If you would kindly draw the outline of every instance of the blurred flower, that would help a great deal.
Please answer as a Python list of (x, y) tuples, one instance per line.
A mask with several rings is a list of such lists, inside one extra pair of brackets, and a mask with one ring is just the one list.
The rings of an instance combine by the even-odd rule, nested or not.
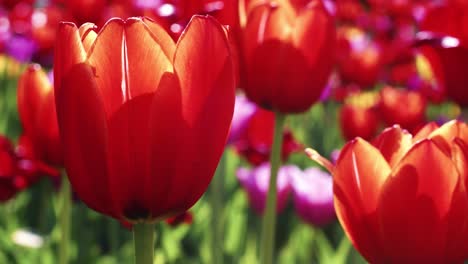
[(228, 140), (228, 144), (237, 142), (248, 126), (249, 121), (257, 110), (257, 106), (252, 102), (247, 99), (244, 95), (236, 95), (234, 111), (229, 135)]
[(20, 35), (13, 35), (5, 44), (5, 53), (21, 63), (25, 63), (30, 62), (32, 58), (34, 53), (36, 52), (37, 48), (36, 42), (29, 37), (24, 36)]
[(381, 116), (387, 126), (391, 126), (395, 124), (399, 124), (402, 127), (411, 131), (417, 131), (426, 121), (425, 112), (426, 114), (427, 100), (420, 92), (412, 91), (385, 86), (380, 92), (380, 103), (379, 108)]
[(35, 249), (41, 248), (44, 243), (44, 239), (39, 235), (27, 230), (21, 229), (17, 229), (12, 233), (11, 238), (13, 242), (17, 245), (28, 248)]
[(85, 0), (87, 1), (79, 0), (68, 0), (64, 2), (65, 6), (72, 15), (76, 23), (80, 25), (87, 22), (91, 22), (96, 23), (100, 21), (102, 14), (103, 16), (104, 9), (108, 1), (109, 0)]
[(32, 148), (35, 158), (43, 161), (49, 164), (59, 166), (63, 164), (63, 159), (58, 127), (55, 103), (55, 99), (53, 86), (47, 75), (38, 64), (31, 64), (24, 72), (21, 76), (18, 82), (18, 93), (17, 98), (18, 110), (22, 126), (24, 131), (24, 135), (31, 140)]
[(383, 61), (382, 57), (383, 53), (383, 48), (381, 47), (362, 30), (356, 27), (341, 27), (338, 31), (338, 41), (337, 56), (338, 70), (340, 75), (344, 81), (355, 83), (363, 87), (372, 87), (377, 81), (380, 76), (383, 65)]
[(294, 196), (294, 203), (297, 214), (306, 222), (312, 225), (320, 227), (329, 223), (336, 218), (333, 202), (333, 181), (331, 176), (327, 173), (317, 168), (309, 168), (304, 171), (298, 170), (294, 173), (291, 174), (292, 189)]
[[(273, 139), (274, 121), (274, 116), (273, 112), (258, 108), (257, 108), (255, 112), (248, 122), (237, 141), (234, 142), (234, 146), (241, 156), (245, 157), (251, 164), (257, 166), (264, 162), (269, 161)], [(296, 141), (291, 131), (286, 128), (283, 134), (282, 157), (283, 160), (287, 160), (291, 153), (301, 150), (301, 145)]]
[(39, 180), (43, 176), (58, 176), (59, 172), (54, 169), (33, 158), (26, 153), (25, 148), (26, 146), (20, 141), (20, 142), (16, 149), (9, 139), (1, 135), (0, 136), (0, 202), (4, 202), (12, 198), (17, 193), (25, 189)]
[(54, 77), (58, 118), (61, 138), (64, 145), (65, 164), (72, 187), (85, 204), (99, 212), (128, 222), (145, 221), (167, 218), (188, 210), (204, 193), (213, 175), (225, 145), (234, 107), (235, 93), (234, 89), (235, 77), (225, 30), (214, 18), (207, 16), (194, 16), (176, 44), (161, 26), (145, 18), (110, 19), (99, 32), (95, 32), (96, 27), (89, 23), (77, 28), (73, 23), (60, 23), (54, 65)]
[(306, 111), (311, 105), (317, 101), (326, 85), (334, 64), (333, 54), (335, 49), (335, 36), (334, 19), (329, 13), (322, 0), (304, 1), (281, 0), (279, 1), (251, 1), (245, 19), (241, 19), (243, 33), (242, 37), (241, 58), (242, 64), (241, 74), (244, 70), (245, 82), (242, 86), (248, 98), (266, 109), (275, 110), (285, 113), (294, 113)]
[(339, 111), (339, 119), (341, 131), (343, 136), (346, 140), (350, 140), (356, 137), (360, 137), (366, 139), (372, 138), (376, 133), (379, 127), (379, 122), (380, 120), (377, 107), (379, 98), (378, 94), (371, 92), (363, 92), (351, 95), (346, 99), (344, 104)]
[[(260, 216), (263, 212), (265, 207), (270, 177), (270, 164), (266, 162), (252, 169), (242, 168), (237, 169), (236, 175), (240, 183), (247, 193), (252, 209)], [(279, 214), (284, 210), (287, 204), (288, 196), (291, 190), (290, 180), (291, 174), (296, 173), (297, 167), (292, 165), (286, 165), (279, 169), (277, 181), (277, 203), (276, 212)]]
[(468, 66), (468, 16), (466, 15), (468, 11), (468, 4), (463, 5), (455, 4), (449, 4), (432, 9), (421, 23), (421, 29), (425, 31), (418, 33), (419, 45), (429, 44), (437, 54), (437, 58), (431, 57), (431, 64), (440, 65), (440, 70), (436, 69), (442, 84), (445, 88), (449, 97), (462, 106), (468, 106), (468, 93), (466, 87), (468, 84), (468, 75), (465, 70)]
[(430, 123), (414, 136), (397, 126), (386, 129), (371, 143), (359, 138), (348, 142), (343, 149), (335, 166), (313, 151), (308, 149), (309, 156), (326, 167), (333, 175), (335, 208), (340, 222), (348, 236), (358, 251), (371, 263), (462, 263), (468, 256), (466, 239), (468, 235), (468, 198), (466, 190), (467, 185), (468, 139), (468, 125), (458, 121), (451, 121), (439, 128), (435, 123)]

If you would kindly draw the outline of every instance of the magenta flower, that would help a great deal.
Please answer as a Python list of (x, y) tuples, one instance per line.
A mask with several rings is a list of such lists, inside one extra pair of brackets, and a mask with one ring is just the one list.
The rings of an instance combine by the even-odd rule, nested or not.
[(313, 167), (308, 169), (291, 174), (291, 182), (293, 193), (295, 209), (299, 217), (309, 224), (320, 227), (326, 225), (336, 218), (333, 202), (333, 181), (331, 176), (318, 168)]
[[(263, 163), (257, 167), (252, 169), (244, 168), (239, 168), (236, 173), (242, 187), (246, 190), (251, 206), (256, 213), (260, 215), (263, 213), (265, 206), (270, 176), (270, 163)], [(290, 179), (290, 175), (301, 171), (298, 167), (291, 165), (281, 167), (278, 173), (277, 186), (277, 213), (281, 213), (284, 209), (286, 207), (288, 196), (291, 190)]]
[(229, 134), (228, 139), (228, 144), (235, 142), (239, 139), (244, 131), (247, 127), (250, 120), (254, 114), (257, 108), (257, 106), (246, 98), (245, 95), (236, 95), (235, 102), (233, 117)]

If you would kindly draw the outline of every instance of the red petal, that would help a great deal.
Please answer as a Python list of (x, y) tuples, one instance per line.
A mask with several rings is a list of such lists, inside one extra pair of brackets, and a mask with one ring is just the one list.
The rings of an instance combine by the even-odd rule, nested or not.
[(212, 177), (224, 148), (233, 112), (235, 94), (234, 89), (235, 80), (232, 62), (229, 49), (229, 44), (222, 26), (211, 17), (194, 16), (179, 40), (174, 61), (175, 71), (180, 81), (181, 89), (183, 127), (184, 127), (182, 143), (183, 148), (178, 155), (178, 165), (174, 181), (183, 183), (174, 190), (178, 195), (171, 194), (171, 199), (170, 203), (188, 208), (195, 203), (206, 189)]
[(382, 133), (373, 140), (372, 143), (375, 147), (379, 149), (383, 156), (392, 168), (397, 164), (406, 153), (412, 146), (412, 139), (411, 135), (405, 130), (403, 130), (397, 125), (390, 128), (385, 129)]
[(54, 88), (57, 94), (59, 94), (62, 85), (62, 81), (69, 72), (74, 65), (78, 63), (84, 62), (86, 58), (86, 53), (83, 47), (78, 29), (75, 24), (67, 22), (61, 22), (58, 29), (57, 38), (54, 51)]
[(176, 46), (172, 37), (168, 34), (164, 28), (157, 23), (147, 18), (143, 18), (143, 22), (145, 23), (145, 27), (147, 27), (151, 33), (151, 34), (154, 39), (160, 46), (165, 55), (172, 60), (173, 57), (175, 52)]
[(431, 140), (423, 140), (416, 144), (407, 154), (395, 169), (393, 175), (384, 187), (379, 204), (379, 208), (382, 236), (384, 243), (386, 261), (390, 263), (444, 263), (444, 247), (447, 242), (447, 222), (443, 219), (450, 210), (453, 194), (459, 180), (459, 175), (454, 165), (448, 156)]
[[(168, 58), (157, 38), (170, 38), (168, 34), (161, 29), (157, 32), (153, 33), (147, 25), (140, 18), (130, 18), (126, 21), (125, 28), (125, 39), (127, 58), (127, 69), (129, 89), (128, 94), (129, 98), (133, 98), (146, 93), (151, 93), (155, 91), (163, 74), (167, 71), (172, 72), (172, 54)], [(158, 25), (154, 24), (151, 28), (156, 29)], [(158, 35), (153, 34), (158, 32)]]
[(83, 45), (85, 51), (88, 52), (90, 48), (91, 48), (97, 37), (97, 32), (96, 34), (95, 30), (97, 27), (95, 24), (91, 23), (86, 23), (82, 25), (81, 25), (79, 29), (79, 32)]
[(48, 94), (52, 91), (53, 88), (49, 81), (47, 76), (40, 66), (40, 65), (35, 64), (29, 66), (21, 76), (18, 82), (18, 92), (17, 96), (18, 102), (18, 109), (22, 126), (26, 133), (33, 135), (37, 129), (36, 124), (38, 120), (37, 113)]
[(104, 103), (107, 115), (109, 117), (121, 106), (124, 101), (129, 99), (129, 88), (127, 83), (124, 78), (125, 69), (124, 60), (125, 52), (123, 43), (124, 41), (124, 21), (120, 19), (110, 19), (99, 33), (93, 45), (89, 50), (88, 59), (89, 64), (93, 67), (95, 77), (95, 81), (104, 98), (105, 98)]
[[(145, 187), (144, 180), (149, 177), (149, 144), (151, 137), (149, 129), (150, 124), (149, 121), (152, 98), (154, 93), (150, 93), (135, 97), (125, 102), (112, 116), (109, 121), (108, 133), (109, 145), (109, 171), (112, 178), (111, 186), (118, 212), (123, 214), (124, 217), (129, 220), (148, 219), (150, 215), (149, 207), (156, 203), (159, 206), (159, 201), (151, 201), (154, 203), (147, 203), (144, 199), (145, 194), (143, 191)], [(165, 100), (171, 100), (169, 97)], [(165, 124), (157, 124), (161, 126)]]
[(188, 175), (178, 174), (178, 167), (189, 166), (179, 162), (183, 158), (182, 155), (190, 155), (185, 152), (185, 134), (187, 128), (182, 116), (181, 93), (180, 83), (175, 75), (168, 73), (163, 77), (154, 97), (150, 113), (150, 133), (152, 136), (149, 142), (151, 162), (150, 166), (152, 174), (145, 180), (145, 199), (150, 202), (152, 217), (160, 217), (178, 211), (182, 211), (187, 205), (183, 205), (176, 208), (173, 202), (175, 200), (182, 199), (188, 193), (183, 193), (185, 186), (190, 185), (197, 179), (192, 176), (198, 172), (192, 170)]
[(107, 168), (107, 120), (106, 122), (103, 98), (97, 87), (92, 69), (89, 65), (83, 64), (77, 64), (72, 68), (68, 77), (64, 79), (63, 86), (64, 86), (57, 98), (57, 111), (59, 115), (60, 134), (64, 147), (64, 153), (65, 163), (69, 179), (74, 190), (83, 201), (91, 208), (99, 212), (110, 215), (115, 215), (109, 189), (109, 174)]
[(338, 215), (340, 221), (346, 232), (353, 242), (355, 246), (366, 258), (369, 262), (378, 262), (378, 255), (381, 250), (376, 214), (378, 199), (382, 186), (391, 172), (388, 164), (377, 149), (362, 139), (357, 138), (346, 145), (341, 153), (333, 174), (334, 178), (335, 209)]
[(432, 122), (428, 123), (418, 131), (416, 135), (413, 138), (413, 142), (416, 142), (425, 138), (429, 137), (430, 134), (435, 130), (439, 128), (439, 127), (436, 122)]

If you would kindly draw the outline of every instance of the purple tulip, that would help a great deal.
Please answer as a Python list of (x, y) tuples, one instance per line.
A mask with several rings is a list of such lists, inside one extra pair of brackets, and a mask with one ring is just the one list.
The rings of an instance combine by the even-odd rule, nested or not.
[(22, 63), (26, 63), (31, 61), (33, 55), (37, 48), (36, 43), (30, 38), (24, 36), (16, 35), (11, 37), (9, 41), (5, 43), (5, 53)]
[(234, 111), (232, 120), (231, 127), (228, 139), (228, 145), (238, 140), (243, 132), (246, 128), (250, 119), (256, 111), (257, 107), (254, 103), (250, 101), (243, 95), (236, 95)]
[[(237, 176), (242, 186), (246, 191), (252, 208), (257, 214), (261, 215), (265, 207), (270, 177), (270, 163), (263, 163), (254, 169), (240, 168), (237, 171)], [(290, 178), (292, 174), (295, 174), (301, 170), (298, 167), (291, 165), (281, 167), (278, 173), (277, 186), (277, 213), (281, 213), (286, 206), (289, 194), (291, 189), (290, 182)]]
[(329, 223), (336, 218), (333, 202), (333, 184), (332, 177), (327, 173), (315, 167), (314, 168), (310, 168), (291, 175), (291, 181), (293, 192), (295, 209), (300, 218), (312, 225), (321, 227)]

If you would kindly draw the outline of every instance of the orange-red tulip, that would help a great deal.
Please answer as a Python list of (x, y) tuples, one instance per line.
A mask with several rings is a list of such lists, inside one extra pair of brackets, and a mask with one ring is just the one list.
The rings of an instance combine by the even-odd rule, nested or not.
[(420, 92), (399, 89), (388, 86), (380, 90), (380, 103), (379, 107), (383, 121), (389, 126), (396, 124), (398, 124), (402, 127), (411, 131), (415, 131), (421, 127), (425, 122), (425, 113), (427, 104), (427, 100)]
[(468, 11), (468, 4), (456, 0), (451, 3), (434, 9), (429, 12), (422, 23), (422, 30), (433, 32), (421, 34), (422, 38), (431, 44), (439, 57), (430, 62), (441, 68), (436, 70), (437, 76), (445, 87), (448, 96), (460, 105), (468, 106), (468, 93), (466, 88), (468, 84), (468, 74), (466, 74), (466, 69), (468, 65), (468, 16), (466, 15)]
[(334, 55), (335, 37), (334, 20), (325, 7), (321, 0), (303, 1), (283, 0), (279, 1), (257, 1), (255, 5), (251, 2), (247, 11), (246, 21), (243, 22), (242, 58), (246, 68), (240, 72), (245, 72), (245, 83), (243, 87), (248, 98), (263, 107), (285, 113), (302, 112), (308, 109), (312, 104), (318, 100), (326, 84), (334, 64)]
[(55, 91), (60, 133), (63, 140), (65, 164), (72, 187), (86, 204), (97, 211), (121, 220), (136, 221), (149, 221), (176, 215), (189, 209), (200, 197), (208, 186), (224, 148), (234, 107), (234, 72), (225, 29), (210, 16), (194, 16), (176, 44), (161, 26), (145, 18), (111, 19), (97, 33), (93, 24), (85, 24), (78, 29), (73, 23), (62, 23), (59, 27), (55, 58)]
[(39, 65), (35, 64), (29, 66), (21, 76), (18, 83), (17, 101), (19, 114), (22, 126), (24, 131), (24, 135), (31, 140), (32, 148), (35, 158), (51, 165), (62, 165), (63, 159), (57, 121), (54, 92), (53, 86), (44, 70)]
[(343, 137), (347, 140), (350, 140), (356, 137), (361, 137), (365, 139), (370, 139), (375, 136), (380, 123), (379, 115), (377, 109), (378, 95), (371, 93), (364, 93), (360, 94), (349, 96), (339, 111), (339, 121)]
[(335, 205), (338, 217), (346, 233), (358, 251), (371, 263), (462, 263), (468, 256), (468, 195), (466, 191), (467, 186), (468, 144), (468, 125), (457, 121), (452, 121), (438, 128), (435, 123), (430, 123), (414, 136), (397, 126), (386, 129), (371, 143), (359, 138), (351, 141), (343, 148), (335, 167), (312, 151), (308, 152), (312, 157), (328, 167), (333, 174)]

